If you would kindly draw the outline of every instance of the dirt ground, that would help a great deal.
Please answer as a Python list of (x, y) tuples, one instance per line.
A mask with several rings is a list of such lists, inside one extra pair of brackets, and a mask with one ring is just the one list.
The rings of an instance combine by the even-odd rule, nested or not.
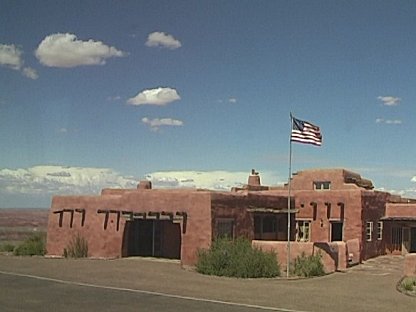
[[(191, 270), (184, 270), (178, 262), (154, 260), (143, 258), (129, 258), (114, 260), (92, 260), (50, 259), (39, 257), (22, 257), (0, 256), (0, 294), (7, 290), (9, 297), (0, 296), (0, 302), (8, 302), (11, 311), (15, 311), (11, 299), (25, 288), (36, 289), (34, 296), (46, 300), (55, 300), (43, 293), (41, 288), (31, 285), (38, 282), (59, 284), (62, 291), (74, 291), (80, 287), (87, 291), (93, 291), (98, 301), (104, 295), (106, 303), (109, 297), (114, 304), (121, 300), (119, 292), (131, 294), (133, 301), (140, 297), (140, 305), (148, 310), (152, 308), (170, 311), (167, 307), (171, 304), (182, 304), (189, 301), (183, 311), (193, 311), (198, 307), (207, 307), (199, 311), (212, 311), (216, 309), (205, 303), (214, 302), (218, 305), (241, 307), (241, 311), (271, 310), (284, 311), (412, 311), (416, 305), (416, 298), (403, 295), (395, 289), (402, 273), (403, 257), (379, 257), (341, 273), (337, 273), (318, 278), (290, 280), (280, 279), (236, 279), (201, 275)], [(27, 291), (21, 300), (30, 300), (31, 291)], [(164, 308), (152, 305), (160, 301), (163, 296)], [(53, 288), (44, 286), (45, 292)], [(69, 300), (63, 296), (59, 296), (60, 300)], [(108, 294), (108, 290), (118, 291)]]
[(23, 240), (35, 232), (46, 232), (48, 216), (48, 209), (40, 209), (34, 208), (26, 209), (20, 208), (10, 209), (0, 208), (0, 244), (6, 242), (18, 242)]

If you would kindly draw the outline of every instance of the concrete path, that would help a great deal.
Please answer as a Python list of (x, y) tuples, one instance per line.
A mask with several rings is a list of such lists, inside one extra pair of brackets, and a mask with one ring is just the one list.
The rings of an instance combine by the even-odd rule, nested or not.
[(287, 311), (402, 311), (413, 310), (416, 306), (416, 298), (406, 296), (396, 291), (396, 285), (401, 277), (402, 257), (380, 257), (350, 269), (343, 273), (337, 273), (318, 278), (297, 280), (271, 279), (239, 279), (204, 276), (189, 270), (182, 269), (178, 263), (162, 261), (153, 261), (141, 258), (133, 258), (114, 260), (86, 260), (54, 259), (0, 256), (0, 303), (8, 308), (0, 311), (36, 311), (35, 307), (62, 304), (56, 307), (55, 311), (78, 311), (82, 302), (84, 311), (88, 306), (88, 311), (178, 311), (179, 306), (181, 311), (260, 311), (264, 310)]

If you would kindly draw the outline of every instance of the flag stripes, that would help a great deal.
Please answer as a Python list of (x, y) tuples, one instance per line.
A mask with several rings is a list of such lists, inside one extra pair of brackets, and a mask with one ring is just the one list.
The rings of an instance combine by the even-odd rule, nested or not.
[(297, 119), (292, 116), (292, 124), (291, 141), (300, 143), (316, 145), (317, 146), (321, 146), (322, 142), (322, 136), (320, 132), (320, 127), (316, 126), (309, 122)]

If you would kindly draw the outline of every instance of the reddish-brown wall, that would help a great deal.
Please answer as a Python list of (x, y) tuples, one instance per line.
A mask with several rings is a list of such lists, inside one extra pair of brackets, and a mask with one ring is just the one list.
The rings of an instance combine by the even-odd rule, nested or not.
[[(88, 252), (90, 257), (117, 257), (121, 255), (122, 238), (125, 219), (120, 219), (119, 228), (117, 232), (117, 220), (116, 215), (110, 213), (109, 217), (107, 229), (104, 230), (104, 214), (98, 214), (97, 209), (120, 209), (119, 196), (55, 196), (52, 201), (52, 207), (49, 214), (48, 223), (47, 250), (48, 255), (58, 256), (62, 256), (65, 250), (71, 241), (78, 233), (88, 241)], [(72, 229), (70, 226), (71, 212), (63, 212), (62, 228), (59, 225), (59, 218), (60, 214), (53, 213), (63, 209), (74, 210)], [(84, 226), (81, 225), (82, 213), (74, 211), (77, 209), (85, 209), (85, 217)]]
[[(181, 246), (181, 259), (183, 264), (194, 264), (196, 260), (196, 252), (198, 248), (209, 247), (211, 240), (211, 201), (209, 192), (160, 190), (138, 190), (119, 195), (87, 196), (57, 196), (53, 198), (52, 205), (49, 215), (47, 248), (48, 256), (62, 256), (72, 237), (78, 233), (88, 240), (89, 257), (121, 257), (123, 253), (123, 237), (126, 221), (123, 217), (117, 218), (117, 213), (110, 212), (106, 229), (104, 229), (105, 213), (98, 213), (98, 210), (127, 211), (138, 212), (187, 212), (186, 229), (182, 231)], [(62, 227), (59, 227), (59, 214), (53, 213), (63, 209), (85, 209), (85, 224), (81, 227), (81, 213), (74, 212), (73, 224), (70, 228), (70, 212), (64, 212)], [(184, 226), (182, 220), (181, 227)]]
[[(388, 194), (383, 192), (363, 191), (362, 193), (363, 209), (363, 213), (362, 218), (363, 222), (362, 237), (362, 259), (366, 259), (380, 255), (385, 254), (385, 245), (383, 240), (379, 240), (377, 236), (377, 224), (385, 214), (386, 208), (386, 203)], [(373, 227), (372, 238), (371, 242), (366, 240), (366, 222), (371, 222), (369, 221), (373, 222)]]
[[(343, 270), (348, 266), (347, 259), (347, 253), (346, 244), (343, 242), (321, 243), (304, 242), (290, 242), (290, 261), (292, 264), (294, 260), (303, 253), (307, 256), (320, 253), (322, 257), (322, 261), (326, 273), (330, 273), (339, 270)], [(254, 240), (252, 245), (266, 252), (274, 251), (277, 255), (277, 258), (282, 270), (286, 270), (287, 266), (287, 242), (267, 241)]]
[(416, 218), (416, 203), (409, 203), (405, 204), (399, 203), (387, 203), (385, 216), (388, 217), (412, 217)]

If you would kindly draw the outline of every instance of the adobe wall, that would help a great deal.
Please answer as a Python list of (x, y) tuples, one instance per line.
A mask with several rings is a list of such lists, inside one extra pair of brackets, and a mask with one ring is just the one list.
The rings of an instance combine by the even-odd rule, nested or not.
[(291, 184), (291, 190), (313, 190), (314, 188), (313, 182), (318, 182), (331, 181), (331, 190), (348, 189), (358, 189), (359, 187), (354, 184), (346, 184), (344, 180), (344, 169), (318, 169), (314, 170), (309, 170), (301, 171), (295, 174), (292, 179)]
[(404, 276), (415, 277), (416, 277), (416, 254), (414, 253), (409, 254), (405, 255), (404, 268)]
[(295, 191), (294, 195), (296, 199), (296, 207), (299, 211), (296, 215), (296, 220), (311, 220), (311, 235), (310, 240), (314, 242), (329, 242), (331, 239), (331, 222), (343, 222), (343, 240), (345, 241), (356, 238), (362, 240), (362, 227), (361, 190), (324, 190), (320, 191)]
[[(363, 221), (362, 238), (362, 259), (365, 260), (377, 256), (385, 254), (385, 240), (379, 240), (377, 236), (377, 225), (381, 218), (385, 215), (386, 209), (386, 202), (388, 198), (389, 194), (388, 193), (373, 191), (362, 191), (363, 213), (362, 219)], [(373, 222), (373, 227), (372, 238), (371, 242), (366, 240), (366, 222), (371, 222), (369, 221)], [(384, 228), (383, 230), (383, 235), (387, 234)]]
[[(348, 265), (347, 250), (345, 242), (320, 243), (306, 242), (290, 242), (290, 261), (292, 266), (297, 256), (300, 256), (303, 252), (307, 256), (314, 255), (319, 252), (322, 256), (322, 262), (326, 273), (331, 273), (340, 270), (346, 269)], [(287, 242), (265, 241), (253, 240), (252, 245), (266, 252), (272, 251), (276, 253), (278, 261), (282, 270), (286, 270), (287, 264)]]
[[(52, 201), (48, 222), (47, 253), (51, 256), (62, 256), (72, 237), (78, 233), (88, 240), (89, 257), (101, 257), (106, 258), (119, 257), (123, 256), (123, 238), (125, 234), (126, 219), (120, 215), (122, 211), (139, 212), (185, 212), (187, 216), (186, 225), (182, 220), (181, 260), (183, 264), (194, 264), (196, 260), (196, 252), (199, 247), (209, 247), (211, 240), (211, 219), (210, 192), (159, 190), (140, 190), (128, 192), (122, 195), (84, 196), (55, 196)], [(53, 213), (64, 209), (61, 227), (59, 225), (59, 217), (61, 213)], [(82, 226), (82, 215), (81, 210), (85, 211), (84, 221)], [(71, 224), (71, 211), (73, 211), (72, 228)]]
[[(123, 235), (124, 219), (117, 220), (116, 215), (110, 214), (108, 220), (106, 229), (104, 229), (104, 214), (97, 213), (97, 209), (120, 209), (120, 196), (55, 196), (52, 200), (52, 205), (50, 210), (48, 219), (47, 254), (51, 256), (63, 256), (65, 247), (66, 249), (73, 238), (78, 234), (85, 238), (88, 243), (88, 253), (90, 257), (119, 257), (121, 254), (121, 248)], [(65, 210), (59, 214), (54, 212)], [(61, 227), (59, 223), (61, 217), (62, 219)], [(85, 210), (84, 221), (82, 215)], [(71, 219), (72, 214), (72, 224)]]
[(388, 217), (412, 217), (416, 218), (416, 203), (387, 203), (386, 206), (386, 211), (385, 216)]
[(212, 235), (215, 235), (216, 231), (216, 220), (223, 218), (226, 219), (233, 219), (235, 223), (234, 236), (239, 237), (243, 236), (249, 239), (254, 239), (254, 213), (247, 210), (247, 209), (255, 207), (287, 209), (287, 196), (280, 196), (272, 195), (267, 192), (244, 192), (240, 193), (212, 193)]
[(195, 265), (197, 258), (197, 252), (198, 248), (209, 248), (212, 239), (211, 228), (211, 196), (210, 192), (191, 190), (141, 190), (143, 191), (132, 192), (125, 195), (121, 198), (121, 205), (124, 210), (131, 210), (137, 212), (151, 211), (154, 212), (171, 212), (181, 211), (186, 212), (187, 216), (185, 232), (182, 227), (181, 257), (181, 263), (185, 265)]

